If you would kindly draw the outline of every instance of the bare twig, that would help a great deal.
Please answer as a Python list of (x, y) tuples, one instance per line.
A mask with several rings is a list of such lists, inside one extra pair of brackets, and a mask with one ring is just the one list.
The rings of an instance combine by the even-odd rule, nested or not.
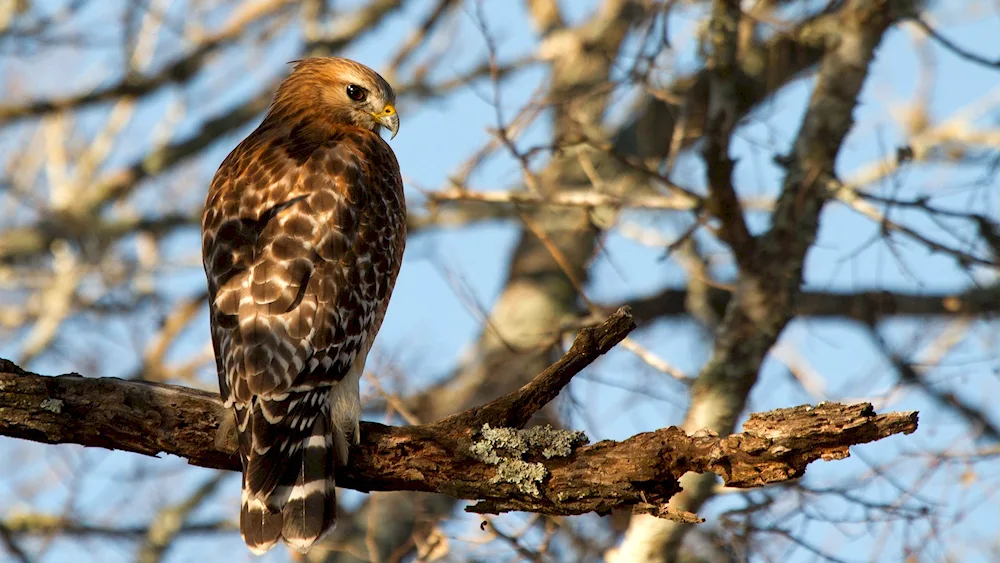
[(988, 67), (995, 68), (1000, 68), (1000, 59), (995, 59), (991, 60), (985, 57), (973, 53), (963, 48), (957, 44), (943, 36), (933, 28), (922, 18), (918, 16), (911, 20), (922, 29), (926, 33), (947, 49), (959, 57), (974, 63)]
[(569, 352), (523, 387), (494, 401), (445, 419), (444, 423), (469, 426), (487, 424), (503, 427), (523, 428), (533, 414), (556, 397), (563, 387), (580, 371), (616, 345), (636, 327), (628, 308), (621, 308), (599, 326), (583, 329), (575, 340)]
[(474, 192), (463, 190), (449, 190), (426, 193), (428, 200), (435, 203), (451, 201), (460, 201), (528, 205), (538, 205), (552, 207), (597, 207), (604, 206), (624, 208), (636, 208), (666, 210), (690, 210), (695, 208), (696, 204), (687, 198), (668, 196), (618, 196), (594, 191), (576, 192), (561, 192), (544, 195), (539, 193), (506, 191), (486, 192)]
[(127, 75), (117, 84), (90, 92), (66, 97), (40, 100), (21, 105), (0, 106), (0, 124), (17, 119), (45, 114), (63, 110), (79, 108), (97, 103), (125, 98), (134, 98), (149, 94), (168, 84), (183, 83), (199, 72), (212, 54), (232, 41), (239, 39), (247, 26), (260, 19), (271, 15), (293, 3), (289, 0), (259, 0), (252, 2), (246, 2), (236, 11), (219, 31), (203, 36), (189, 53), (169, 64), (155, 74), (141, 77)]

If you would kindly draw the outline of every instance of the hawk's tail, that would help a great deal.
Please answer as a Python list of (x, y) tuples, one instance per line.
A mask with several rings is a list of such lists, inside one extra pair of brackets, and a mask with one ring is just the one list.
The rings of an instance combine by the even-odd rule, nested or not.
[(292, 548), (304, 552), (336, 526), (337, 509), (334, 473), (338, 444), (345, 439), (335, 440), (337, 430), (330, 421), (328, 390), (293, 393), (280, 401), (262, 401), (259, 397), (249, 413), (245, 432), (241, 432), (241, 439), (249, 438), (249, 447), (240, 449), (248, 454), (245, 458), (240, 525), (241, 535), (251, 551), (259, 555), (270, 549), (281, 539)]

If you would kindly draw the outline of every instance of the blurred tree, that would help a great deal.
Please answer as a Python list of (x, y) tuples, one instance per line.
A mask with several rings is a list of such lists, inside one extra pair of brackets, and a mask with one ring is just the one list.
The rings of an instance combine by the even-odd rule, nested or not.
[[(588, 432), (592, 439), (618, 438), (676, 423), (687, 431), (735, 432), (747, 411), (825, 400), (871, 400), (882, 408), (922, 410), (925, 433), (855, 449), (860, 461), (831, 464), (792, 484), (734, 493), (708, 475), (689, 474), (671, 506), (709, 518), (698, 527), (648, 516), (494, 516), (487, 531), (448, 498), (410, 492), (347, 496), (330, 552), (313, 551), (308, 561), (487, 560), (719, 561), (824, 558), (943, 560), (996, 556), (1000, 506), (992, 497), (997, 437), (994, 313), (1000, 306), (996, 272), (997, 172), (1000, 146), (996, 7), (983, 2), (640, 0), (486, 2), (474, 0), (249, 0), (46, 1), (0, 3), (0, 355), (40, 373), (74, 371), (215, 389), (197, 233), (207, 182), (226, 153), (259, 121), (289, 60), (308, 55), (342, 54), (375, 67), (396, 87), (403, 127), (393, 146), (407, 180), (411, 221), (407, 260), (367, 379), (368, 417), (399, 424), (434, 421), (517, 389), (562, 354), (575, 331), (630, 303), (640, 327), (538, 418)], [(240, 541), (233, 530), (239, 486), (233, 477), (172, 462), (3, 440), (4, 456), (20, 460), (2, 479), (11, 494), (0, 505), (0, 540), (16, 559), (77, 560), (81, 548), (98, 560), (188, 561), (202, 553), (231, 554)]]

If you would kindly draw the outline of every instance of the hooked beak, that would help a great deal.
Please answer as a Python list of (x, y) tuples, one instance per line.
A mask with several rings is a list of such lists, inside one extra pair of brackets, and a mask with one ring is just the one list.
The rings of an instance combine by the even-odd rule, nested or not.
[(381, 112), (375, 113), (373, 115), (378, 123), (383, 127), (387, 129), (391, 132), (390, 140), (396, 136), (399, 128), (399, 118), (394, 106), (391, 104), (387, 104)]

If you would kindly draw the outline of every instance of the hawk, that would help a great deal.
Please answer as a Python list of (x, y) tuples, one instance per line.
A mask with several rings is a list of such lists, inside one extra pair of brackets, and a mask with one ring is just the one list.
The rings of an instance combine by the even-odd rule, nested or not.
[(226, 157), (211, 182), (202, 223), (203, 260), (209, 288), (210, 323), (222, 401), (235, 415), (242, 469), (241, 535), (251, 551), (260, 555), (279, 541), (304, 552), (335, 526), (337, 515), (334, 468), (347, 462), (348, 438), (359, 444), (359, 382), (369, 350), (382, 323), (398, 273), (404, 251), (406, 214), (400, 170), (394, 153), (380, 135), (382, 127), (395, 135), (399, 124), (392, 87), (377, 73), (363, 64), (340, 58), (314, 58), (298, 61), (289, 76), (281, 83), (263, 122)]

